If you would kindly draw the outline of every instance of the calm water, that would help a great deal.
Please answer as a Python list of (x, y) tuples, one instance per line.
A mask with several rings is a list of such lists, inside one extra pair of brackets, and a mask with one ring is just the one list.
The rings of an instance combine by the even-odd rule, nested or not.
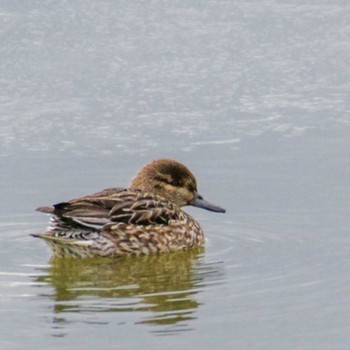
[[(0, 176), (2, 203), (0, 210), (0, 349), (133, 349), (137, 348), (164, 349), (348, 349), (350, 342), (350, 219), (350, 41), (350, 6), (347, 1), (203, 1), (145, 2), (113, 1), (11, 1), (0, 3), (1, 54), (0, 59)], [(44, 243), (28, 235), (45, 229), (49, 217), (34, 211), (37, 206), (55, 203), (112, 186), (126, 186), (140, 166), (157, 157), (170, 157), (183, 162), (196, 174), (202, 195), (227, 209), (225, 216), (193, 208), (186, 209), (203, 225), (207, 240), (205, 248), (168, 255), (114, 260), (50, 260), (50, 252)]]

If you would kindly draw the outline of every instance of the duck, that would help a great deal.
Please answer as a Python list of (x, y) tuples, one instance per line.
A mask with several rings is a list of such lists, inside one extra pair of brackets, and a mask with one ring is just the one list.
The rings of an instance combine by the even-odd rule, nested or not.
[(35, 210), (51, 215), (48, 228), (44, 233), (33, 234), (34, 237), (43, 239), (50, 247), (54, 257), (92, 258), (97, 257), (118, 257), (128, 255), (145, 255), (171, 252), (204, 245), (204, 233), (198, 222), (180, 208), (187, 206), (192, 206), (220, 213), (226, 213), (224, 209), (204, 199), (198, 192), (196, 179), (190, 170), (179, 161), (163, 158), (147, 163), (136, 175), (128, 188), (108, 188), (96, 193), (56, 204), (50, 207), (40, 207)]

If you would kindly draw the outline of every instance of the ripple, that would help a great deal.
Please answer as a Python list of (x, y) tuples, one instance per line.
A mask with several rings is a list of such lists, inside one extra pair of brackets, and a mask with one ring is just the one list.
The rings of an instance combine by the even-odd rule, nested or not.
[(210, 257), (220, 257), (224, 263), (225, 269), (225, 285), (230, 286), (226, 292), (221, 289), (221, 297), (226, 298), (227, 306), (226, 312), (236, 315), (237, 319), (245, 320), (254, 317), (274, 323), (282, 319), (294, 322), (297, 315), (301, 315), (310, 322), (308, 328), (318, 328), (315, 324), (318, 314), (322, 317), (330, 317), (344, 308), (349, 309), (350, 303), (347, 296), (350, 291), (350, 287), (343, 277), (345, 272), (350, 266), (350, 260), (346, 246), (341, 246), (343, 238), (340, 233), (332, 237), (311, 220), (311, 213), (295, 211), (287, 215), (281, 215), (278, 211), (257, 215), (237, 216), (237, 220), (228, 220), (220, 224), (220, 234), (216, 233), (210, 235), (207, 252)]

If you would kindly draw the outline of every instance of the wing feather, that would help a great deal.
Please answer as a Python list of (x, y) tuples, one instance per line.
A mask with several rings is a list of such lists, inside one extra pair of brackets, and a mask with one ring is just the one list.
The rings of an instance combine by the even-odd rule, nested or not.
[(113, 222), (121, 222), (129, 224), (142, 225), (155, 225), (159, 224), (163, 225), (167, 225), (170, 220), (178, 220), (181, 215), (180, 209), (179, 211), (176, 206), (159, 196), (141, 193), (135, 193), (136, 197), (129, 201), (124, 201), (115, 205), (110, 212), (111, 220)]
[(77, 228), (101, 230), (105, 225), (118, 223), (138, 225), (168, 225), (170, 220), (175, 220), (182, 219), (184, 213), (173, 204), (161, 197), (152, 194), (118, 188), (109, 188), (91, 195), (56, 204), (52, 208), (44, 207), (37, 210), (53, 214), (51, 224), (52, 228), (66, 229)]

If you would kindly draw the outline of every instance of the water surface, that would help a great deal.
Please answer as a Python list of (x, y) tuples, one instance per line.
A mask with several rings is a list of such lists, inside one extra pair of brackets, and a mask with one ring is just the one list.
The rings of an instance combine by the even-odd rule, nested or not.
[[(350, 82), (349, 5), (344, 1), (270, 1), (144, 2), (33, 2), (3, 1), (0, 6), (1, 72), (0, 178), (2, 199), (0, 211), (0, 292), (1, 298), (0, 347), (5, 349), (70, 348), (133, 349), (137, 347), (176, 349), (182, 347), (194, 349), (348, 349), (350, 334), (349, 268), (350, 144)], [(141, 165), (158, 157), (174, 158), (188, 165), (197, 177), (200, 192), (208, 199), (227, 209), (225, 216), (194, 208), (185, 209), (203, 225), (207, 240), (204, 248), (167, 255), (114, 260), (51, 260), (49, 248), (28, 234), (45, 230), (49, 217), (34, 211), (36, 207), (55, 203), (113, 186), (127, 186)]]

